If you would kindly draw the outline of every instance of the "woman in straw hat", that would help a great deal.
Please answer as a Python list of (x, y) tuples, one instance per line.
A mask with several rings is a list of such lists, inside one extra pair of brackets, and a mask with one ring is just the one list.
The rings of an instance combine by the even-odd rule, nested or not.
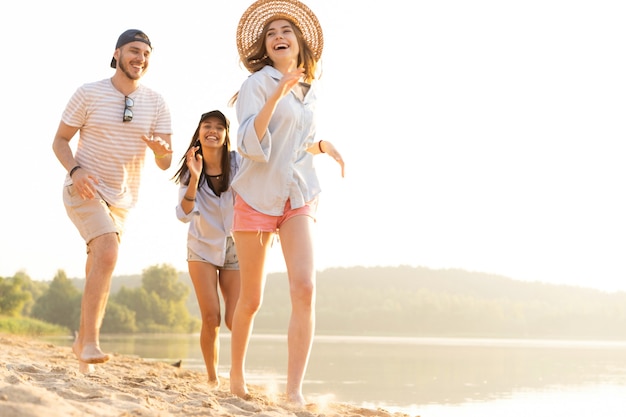
[(248, 396), (244, 373), (245, 358), (254, 319), (263, 298), (265, 261), (273, 238), (279, 236), (287, 269), (292, 309), (288, 332), (288, 363), (286, 392), (288, 401), (299, 406), (305, 405), (302, 384), (310, 354), (315, 324), (315, 272), (313, 248), (313, 229), (320, 186), (313, 164), (313, 155), (326, 153), (340, 164), (342, 177), (344, 173), (344, 163), (340, 154), (330, 142), (315, 139), (316, 72), (323, 46), (323, 35), (318, 19), (308, 7), (296, 0), (257, 0), (244, 13), (237, 28), (237, 46), (241, 61), (251, 73), (233, 99), (239, 124), (236, 143), (243, 162), (231, 186), (236, 192), (233, 227), (233, 235), (240, 263), (241, 289), (233, 320), (231, 354), (230, 389), (233, 394), (244, 398)]

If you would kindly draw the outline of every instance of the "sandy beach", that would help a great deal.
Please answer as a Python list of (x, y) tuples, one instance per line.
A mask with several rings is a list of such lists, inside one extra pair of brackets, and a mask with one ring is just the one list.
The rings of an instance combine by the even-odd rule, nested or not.
[(170, 364), (148, 361), (133, 356), (113, 354), (112, 359), (105, 364), (96, 366), (96, 372), (86, 375), (78, 372), (78, 363), (69, 347), (61, 347), (29, 338), (11, 335), (0, 335), (0, 417), (32, 417), (75, 416), (124, 417), (215, 416), (266, 417), (277, 416), (318, 417), (404, 417), (408, 415), (379, 409), (370, 409), (334, 402), (330, 399), (317, 399), (302, 409), (296, 409), (283, 402), (280, 394), (273, 393), (260, 386), (250, 386), (251, 398), (244, 400), (228, 393), (228, 379), (221, 379), (221, 388), (211, 391), (206, 382), (206, 375), (199, 371), (175, 367)]

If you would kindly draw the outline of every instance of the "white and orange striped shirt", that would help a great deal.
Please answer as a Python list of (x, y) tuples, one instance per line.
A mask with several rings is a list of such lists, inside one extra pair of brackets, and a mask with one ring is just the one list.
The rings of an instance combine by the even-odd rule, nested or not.
[[(97, 186), (98, 192), (107, 203), (113, 206), (126, 209), (134, 207), (137, 201), (139, 188), (147, 147), (140, 137), (145, 134), (149, 137), (158, 134), (172, 134), (171, 119), (169, 108), (161, 95), (147, 87), (140, 85), (130, 96), (134, 102), (132, 107), (133, 119), (127, 123), (123, 121), (125, 106), (125, 96), (113, 86), (110, 78), (99, 81), (85, 84), (79, 87), (69, 101), (62, 115), (62, 121), (68, 125), (79, 128), (80, 134), (75, 155), (76, 163), (97, 176), (99, 182)], [(66, 185), (72, 184), (69, 174), (66, 178)]]

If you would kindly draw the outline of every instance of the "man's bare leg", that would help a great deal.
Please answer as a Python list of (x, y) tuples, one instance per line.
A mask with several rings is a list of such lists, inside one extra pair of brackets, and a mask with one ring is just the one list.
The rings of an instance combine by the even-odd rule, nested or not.
[(79, 368), (86, 370), (90, 368), (82, 364), (94, 364), (103, 363), (109, 360), (110, 356), (102, 351), (99, 346), (99, 333), (106, 307), (110, 290), (111, 279), (117, 260), (119, 246), (118, 235), (114, 233), (108, 233), (92, 240), (89, 244), (89, 251), (86, 266), (86, 279), (84, 291), (81, 303), (81, 316), (78, 336), (74, 342), (73, 350), (79, 361)]

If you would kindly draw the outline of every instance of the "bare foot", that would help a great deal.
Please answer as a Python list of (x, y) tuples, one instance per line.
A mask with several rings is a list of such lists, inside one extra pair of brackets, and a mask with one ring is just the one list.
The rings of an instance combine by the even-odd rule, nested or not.
[(304, 408), (306, 405), (305, 399), (301, 393), (287, 393), (287, 400), (290, 405), (301, 408)]
[(233, 379), (231, 375), (230, 384), (230, 390), (231, 394), (236, 395), (236, 396), (244, 399), (249, 398), (249, 392), (244, 381), (242, 380)]
[(79, 372), (83, 373), (84, 374), (89, 374), (95, 372), (95, 365), (91, 364), (85, 362), (80, 359), (80, 352), (82, 349), (79, 344), (78, 340), (75, 340), (72, 349), (79, 362)]
[(81, 353), (78, 359), (89, 364), (97, 364), (106, 362), (110, 359), (109, 355), (102, 352), (99, 346), (95, 343), (89, 343), (84, 345)]
[(210, 390), (218, 390), (220, 386), (220, 382), (219, 379), (213, 380), (208, 379), (208, 385)]

